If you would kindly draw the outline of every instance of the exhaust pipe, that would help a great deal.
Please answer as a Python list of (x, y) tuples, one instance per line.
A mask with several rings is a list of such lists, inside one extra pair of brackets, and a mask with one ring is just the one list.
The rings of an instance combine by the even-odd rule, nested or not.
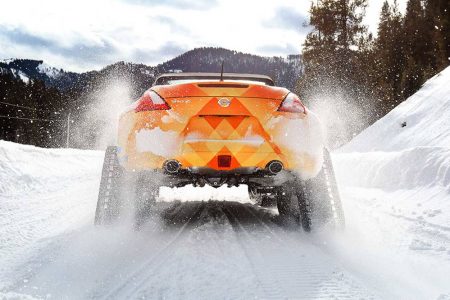
[(178, 172), (180, 170), (181, 166), (180, 162), (179, 162), (176, 160), (168, 160), (164, 162), (163, 167), (164, 171), (170, 174), (174, 174)]
[(266, 166), (266, 168), (270, 174), (275, 175), (279, 173), (283, 170), (283, 165), (280, 161), (274, 160), (272, 161), (270, 161)]

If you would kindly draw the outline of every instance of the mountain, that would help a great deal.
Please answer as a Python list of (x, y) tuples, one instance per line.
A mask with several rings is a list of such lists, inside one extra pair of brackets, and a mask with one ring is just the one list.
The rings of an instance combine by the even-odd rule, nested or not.
[(36, 80), (44, 82), (46, 86), (56, 88), (62, 92), (65, 92), (74, 89), (83, 89), (90, 86), (95, 81), (100, 78), (123, 77), (128, 78), (133, 75), (137, 78), (143, 78), (146, 82), (146, 89), (154, 79), (154, 67), (147, 66), (142, 64), (136, 64), (120, 62), (107, 66), (99, 71), (90, 71), (82, 73), (69, 72), (49, 66), (41, 60), (21, 59), (8, 59), (0, 62), (0, 75), (8, 75), (21, 80), (25, 83), (29, 83), (30, 80)]
[(9, 74), (27, 83), (31, 80), (38, 80), (43, 81), (46, 85), (59, 88), (63, 90), (68, 88), (76, 81), (80, 74), (72, 72), (67, 72), (48, 65), (41, 60), (21, 59), (9, 59), (0, 61), (0, 74), (5, 75)]
[(157, 72), (162, 73), (178, 71), (187, 72), (220, 72), (222, 62), (224, 62), (224, 72), (237, 73), (263, 74), (272, 77), (275, 81), (277, 85), (286, 87), (289, 89), (294, 89), (297, 81), (302, 72), (301, 59), (300, 55), (291, 55), (287, 58), (277, 57), (265, 57), (233, 51), (221, 48), (198, 48), (187, 52), (171, 60), (157, 66)]

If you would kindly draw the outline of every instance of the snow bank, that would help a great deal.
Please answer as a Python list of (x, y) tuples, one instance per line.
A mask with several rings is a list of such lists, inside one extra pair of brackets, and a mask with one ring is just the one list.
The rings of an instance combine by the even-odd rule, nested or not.
[(0, 140), (0, 195), (8, 195), (23, 194), (27, 192), (35, 192), (52, 190), (61, 187), (61, 182), (64, 181), (69, 184), (82, 178), (87, 174), (101, 170), (101, 165), (103, 154), (101, 151), (90, 151), (70, 149), (45, 149), (32, 146), (13, 143)]
[(385, 152), (381, 151), (362, 153), (349, 153), (339, 154), (338, 159), (338, 163), (341, 169), (352, 170), (347, 174), (341, 174), (340, 178), (340, 182), (347, 186), (355, 186), (371, 188), (400, 189), (411, 189), (419, 187), (428, 187), (439, 186), (445, 189), (450, 193), (450, 148), (436, 147), (418, 147), (402, 151), (390, 152)]
[[(336, 173), (341, 190), (346, 217), (347, 229), (343, 237), (337, 237), (338, 245), (334, 245), (333, 251), (346, 253), (341, 260), (348, 266), (357, 263), (361, 270), (370, 270), (386, 264), (383, 268), (394, 274), (400, 270), (401, 276), (394, 281), (395, 285), (389, 286), (389, 282), (382, 284), (385, 290), (398, 291), (397, 299), (448, 299), (448, 283), (440, 279), (449, 277), (450, 237), (450, 67), (425, 83), (419, 91), (333, 154)], [(401, 282), (408, 282), (411, 288), (402, 287)], [(414, 289), (414, 293), (405, 295)]]
[(450, 67), (449, 67), (426, 82), (418, 92), (399, 105), (385, 116), (353, 139), (350, 143), (341, 148), (339, 152), (359, 152), (382, 151), (397, 151), (415, 147), (425, 146), (442, 147), (450, 148)]
[(338, 155), (336, 162), (341, 182), (347, 185), (375, 188), (400, 189), (409, 189), (419, 187), (439, 186), (450, 193), (450, 84), (450, 66), (443, 71), (427, 81), (419, 91), (359, 135), (346, 145), (337, 151)]
[(450, 67), (426, 82), (420, 90), (335, 153), (335, 165), (339, 183), (346, 188), (362, 188), (366, 190), (379, 190), (383, 195), (387, 193), (396, 197), (387, 197), (371, 200), (379, 206), (397, 207), (395, 213), (419, 222), (429, 218), (434, 225), (450, 229), (450, 83)]
[[(22, 267), (22, 263), (28, 259), (39, 261), (39, 250), (52, 242), (52, 238), (81, 226), (80, 224), (92, 224), (95, 210), (102, 167), (103, 157), (103, 152), (68, 149), (45, 149), (32, 146), (0, 141), (0, 290), (14, 278), (13, 273), (29, 272), (31, 266)], [(16, 298), (11, 294), (0, 294), (0, 298)], [(17, 299), (27, 299), (18, 294)]]

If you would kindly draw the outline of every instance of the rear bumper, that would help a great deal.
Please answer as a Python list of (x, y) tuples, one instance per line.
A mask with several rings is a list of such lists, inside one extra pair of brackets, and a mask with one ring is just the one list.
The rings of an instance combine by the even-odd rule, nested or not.
[[(179, 161), (183, 169), (187, 169), (194, 173), (211, 172), (209, 171), (218, 172), (226, 171), (235, 172), (242, 172), (246, 173), (263, 169), (266, 167), (269, 162), (276, 160), (281, 161), (286, 168), (290, 168), (289, 161), (285, 158), (283, 154), (279, 154), (274, 152), (261, 152), (235, 153), (222, 151), (218, 152), (184, 152), (179, 154), (175, 154), (171, 157), (165, 157), (149, 152), (133, 152), (128, 155), (121, 151), (119, 154), (119, 159), (122, 166), (129, 171), (136, 170), (150, 170), (162, 168), (164, 164), (167, 160), (172, 159)], [(221, 167), (220, 160), (220, 156), (230, 156), (229, 164)]]
[[(243, 163), (236, 164), (232, 162), (230, 167), (219, 167), (219, 157), (224, 153), (210, 153), (208, 159), (210, 160), (201, 159), (195, 164), (186, 159), (186, 155), (179, 155), (172, 158), (166, 158), (155, 155), (150, 152), (143, 152), (141, 153), (133, 153), (128, 156), (119, 154), (119, 160), (124, 169), (130, 172), (151, 172), (154, 170), (163, 170), (165, 162), (172, 159), (180, 162), (182, 173), (193, 175), (216, 177), (227, 176), (249, 175), (259, 177), (268, 173), (266, 168), (271, 161), (278, 161), (282, 163), (285, 170), (290, 170), (294, 171), (303, 179), (308, 179), (314, 177), (320, 170), (322, 163), (320, 156), (311, 156), (307, 154), (292, 155), (288, 160), (283, 154), (269, 153), (254, 153)], [(231, 160), (235, 160), (234, 156)]]
[[(147, 122), (136, 123), (134, 119), (130, 119), (129, 124), (122, 120), (122, 126), (127, 134), (119, 139), (119, 144), (123, 150), (119, 155), (120, 163), (127, 171), (140, 171), (162, 169), (164, 164), (168, 160), (177, 160), (183, 168), (195, 174), (213, 173), (227, 171), (248, 174), (254, 172), (246, 170), (264, 169), (270, 161), (280, 161), (286, 169), (296, 171), (302, 179), (308, 179), (316, 176), (322, 167), (323, 159), (322, 149), (323, 141), (320, 121), (310, 112), (306, 118), (289, 118), (285, 116), (277, 115), (264, 122), (266, 129), (262, 126), (256, 118), (243, 116), (226, 117), (222, 116), (193, 116), (187, 124), (183, 124), (158, 127), (154, 124), (147, 127)], [(219, 164), (220, 156), (229, 156), (229, 164)], [(208, 131), (211, 123), (215, 129)], [(155, 116), (144, 120), (159, 119)], [(130, 128), (126, 129), (127, 123)]]
[(227, 171), (220, 171), (204, 168), (200, 170), (181, 169), (177, 174), (169, 174), (160, 169), (140, 171), (138, 172), (126, 172), (131, 175), (138, 178), (138, 181), (145, 185), (152, 186), (182, 187), (190, 184), (201, 187), (208, 185), (216, 188), (223, 185), (232, 186), (238, 186), (243, 184), (266, 187), (275, 186), (279, 186), (286, 182), (295, 178), (295, 174), (289, 171), (285, 170), (276, 175), (270, 175), (265, 170), (253, 169), (246, 169), (242, 168), (237, 170)]

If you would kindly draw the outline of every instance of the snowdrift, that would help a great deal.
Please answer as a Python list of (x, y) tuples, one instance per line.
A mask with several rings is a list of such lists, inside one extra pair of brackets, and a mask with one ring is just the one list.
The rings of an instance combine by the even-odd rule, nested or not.
[(28, 259), (38, 260), (40, 254), (37, 249), (51, 243), (53, 238), (63, 233), (86, 223), (92, 223), (93, 212), (95, 208), (103, 158), (103, 152), (68, 149), (45, 149), (32, 146), (0, 141), (0, 290), (14, 278), (13, 273), (15, 267), (24, 272), (29, 268), (20, 265)]
[(341, 152), (361, 152), (384, 151), (398, 151), (415, 147), (425, 146), (426, 147), (443, 147), (450, 148), (450, 66), (426, 82), (418, 92), (399, 105), (384, 117), (375, 123), (353, 139), (350, 143), (341, 148)]
[(32, 192), (46, 192), (50, 189), (60, 188), (62, 180), (68, 184), (72, 183), (93, 172), (97, 174), (103, 158), (103, 152), (99, 151), (90, 151), (70, 149), (45, 149), (32, 146), (13, 143), (0, 140), (0, 195), (7, 195), (22, 194)]
[[(336, 155), (336, 167), (340, 184), (344, 186), (351, 187), (378, 189), (391, 192), (394, 197), (380, 201), (379, 205), (399, 205), (398, 209), (402, 209), (409, 216), (415, 219), (419, 218), (431, 221), (436, 224), (450, 226), (450, 66), (443, 71), (427, 81), (419, 91), (353, 139), (352, 141), (337, 151)], [(430, 211), (438, 212), (430, 214)]]
[(430, 187), (439, 186), (450, 193), (450, 148), (438, 147), (417, 147), (399, 151), (387, 152), (381, 151), (361, 153), (344, 153), (338, 155), (338, 164), (343, 168), (351, 172), (340, 177), (342, 183), (348, 186), (356, 186), (370, 188), (383, 188), (391, 190), (402, 189), (411, 189), (421, 187)]
[(412, 188), (428, 186), (440, 186), (450, 192), (450, 85), (450, 66), (443, 71), (427, 81), (419, 91), (359, 135), (338, 151), (339, 155), (338, 161), (339, 169), (343, 170), (340, 177), (341, 183), (352, 186), (383, 188), (393, 189)]

